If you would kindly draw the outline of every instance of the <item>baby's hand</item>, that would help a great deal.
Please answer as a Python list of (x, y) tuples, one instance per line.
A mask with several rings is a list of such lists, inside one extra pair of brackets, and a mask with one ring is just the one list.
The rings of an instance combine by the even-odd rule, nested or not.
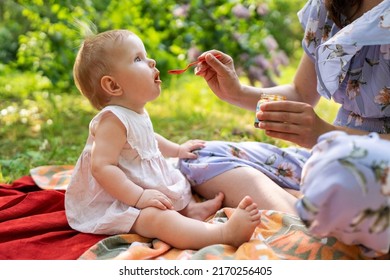
[(200, 149), (205, 147), (205, 142), (206, 141), (194, 139), (196, 140), (190, 140), (180, 145), (178, 154), (178, 158), (190, 158), (192, 159), (197, 158), (197, 155), (194, 153), (192, 151)]
[(157, 190), (149, 189), (145, 189), (147, 190), (144, 190), (141, 196), (135, 206), (136, 208), (141, 209), (149, 207), (155, 207), (164, 210), (169, 209), (173, 209), (173, 205), (170, 199), (164, 194)]

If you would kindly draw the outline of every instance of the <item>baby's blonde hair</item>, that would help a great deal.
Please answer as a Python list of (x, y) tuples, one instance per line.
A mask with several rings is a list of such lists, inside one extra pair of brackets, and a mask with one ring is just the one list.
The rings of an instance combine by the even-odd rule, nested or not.
[(112, 30), (103, 32), (96, 35), (90, 34), (86, 37), (79, 50), (73, 68), (73, 74), (75, 83), (79, 91), (89, 100), (93, 107), (99, 110), (106, 106), (109, 100), (110, 96), (102, 89), (100, 81), (103, 76), (109, 75), (112, 67), (112, 60), (110, 59), (113, 54), (113, 48), (117, 42), (131, 35), (135, 35), (131, 31), (121, 29), (117, 30)]

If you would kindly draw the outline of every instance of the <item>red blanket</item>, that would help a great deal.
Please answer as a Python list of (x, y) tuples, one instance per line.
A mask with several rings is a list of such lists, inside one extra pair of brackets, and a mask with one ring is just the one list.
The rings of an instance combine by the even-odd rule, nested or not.
[(33, 260), (77, 259), (82, 254), (90, 247), (107, 236), (87, 234), (81, 233), (71, 229), (67, 222), (64, 209), (64, 190), (42, 190), (36, 185), (30, 176), (25, 176), (15, 181), (11, 184), (0, 184), (0, 259), (9, 259), (14, 260), (18, 259)]
[[(72, 166), (43, 166), (30, 171), (31, 176), (22, 177), (11, 184), (0, 184), (0, 259), (52, 260), (61, 259), (209, 259), (321, 259), (367, 259), (362, 255), (358, 246), (348, 246), (331, 237), (327, 238), (317, 238), (310, 236), (303, 223), (296, 216), (274, 211), (261, 210), (262, 218), (250, 241), (245, 243), (238, 248), (220, 244), (203, 248), (197, 251), (176, 249), (158, 240), (150, 240), (135, 234), (117, 235), (111, 237), (100, 235), (84, 234), (71, 229), (67, 222), (64, 209), (64, 200), (65, 192), (72, 170)], [(209, 222), (226, 222), (233, 209), (225, 208), (217, 212)], [(383, 259), (389, 259), (387, 254)]]

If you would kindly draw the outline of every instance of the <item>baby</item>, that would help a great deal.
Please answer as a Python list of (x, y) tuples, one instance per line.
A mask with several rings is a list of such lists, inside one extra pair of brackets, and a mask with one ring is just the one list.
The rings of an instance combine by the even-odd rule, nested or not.
[(226, 244), (237, 246), (249, 240), (260, 220), (259, 209), (249, 196), (243, 198), (227, 223), (213, 224), (203, 221), (221, 207), (224, 196), (221, 192), (213, 199), (198, 204), (193, 200), (189, 183), (183, 175), (167, 161), (166, 157), (193, 158), (197, 156), (191, 151), (204, 147), (204, 141), (192, 140), (180, 145), (170, 141), (155, 132), (145, 106), (149, 102), (154, 100), (161, 94), (161, 82), (155, 60), (148, 58), (143, 42), (139, 37), (127, 30), (111, 30), (86, 38), (79, 51), (74, 66), (74, 76), (77, 87), (96, 109), (100, 110), (90, 123), (87, 143), (75, 167), (71, 182), (66, 192), (65, 205), (66, 213), (70, 226), (76, 230), (89, 233), (104, 234), (136, 233), (145, 237), (157, 238), (177, 248), (184, 249), (197, 249), (214, 244)]

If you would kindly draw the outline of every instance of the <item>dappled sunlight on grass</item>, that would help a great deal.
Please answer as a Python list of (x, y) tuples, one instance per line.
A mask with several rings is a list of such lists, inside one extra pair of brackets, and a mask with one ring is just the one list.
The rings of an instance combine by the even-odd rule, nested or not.
[(94, 114), (92, 109), (88, 102), (82, 96), (74, 94), (67, 95), (49, 95), (44, 97), (30, 96), (29, 98), (18, 100), (15, 97), (10, 100), (3, 100), (0, 109), (0, 145), (2, 148), (0, 152), (0, 181), (10, 181), (24, 175), (28, 175), (31, 168), (41, 165), (56, 164), (74, 164), (85, 142), (89, 120)]

